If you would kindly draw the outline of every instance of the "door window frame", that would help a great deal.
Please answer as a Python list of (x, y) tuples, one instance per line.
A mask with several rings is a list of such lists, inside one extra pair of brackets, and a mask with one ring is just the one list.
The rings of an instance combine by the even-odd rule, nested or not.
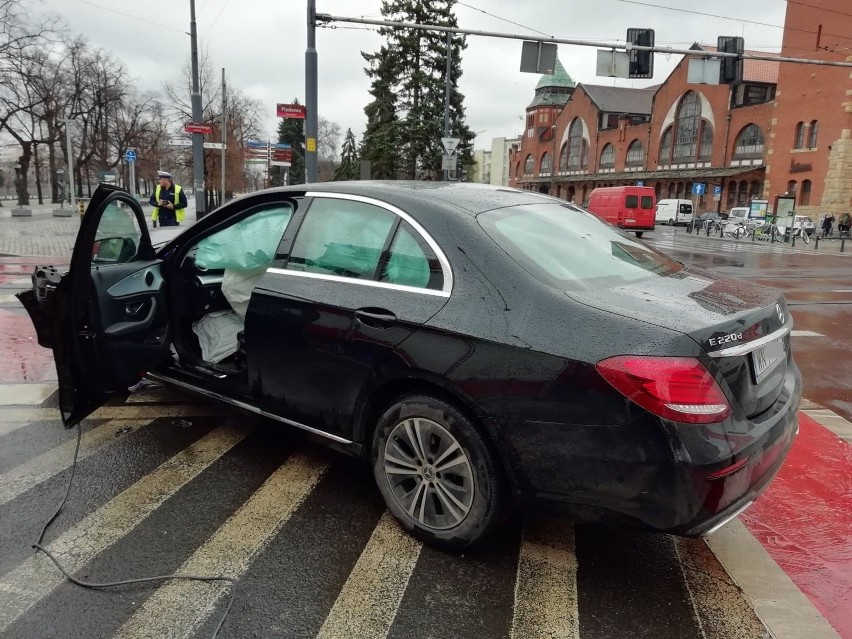
[(388, 203), (374, 198), (350, 194), (329, 192), (308, 192), (304, 195), (312, 201), (316, 199), (330, 199), (357, 202), (374, 206), (392, 213), (396, 216), (396, 220), (386, 238), (380, 264), (384, 261), (402, 221), (407, 222), (414, 231), (429, 247), (438, 259), (443, 275), (443, 285), (441, 290), (382, 282), (375, 279), (360, 279), (337, 275), (290, 270), (286, 268), (292, 248), (300, 230), (312, 207), (308, 205), (298, 220), (291, 220), (292, 236), (289, 229), (279, 250), (279, 256), (284, 258), (280, 266), (271, 267), (267, 272), (275, 274), (351, 284), (444, 297), (449, 297), (452, 291), (454, 281), (453, 272), (448, 259), (439, 245), (414, 218), (400, 208)]

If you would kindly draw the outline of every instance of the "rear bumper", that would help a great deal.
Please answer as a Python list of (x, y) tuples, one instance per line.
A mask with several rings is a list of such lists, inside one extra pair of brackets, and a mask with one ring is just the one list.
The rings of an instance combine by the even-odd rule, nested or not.
[(647, 225), (635, 225), (637, 226), (630, 225), (618, 224), (618, 228), (627, 231), (652, 231), (655, 229), (654, 225), (649, 226)]
[[(801, 398), (801, 376), (793, 363), (786, 376), (784, 390), (774, 406), (757, 421), (728, 421), (708, 427), (686, 426), (650, 420), (611, 427), (532, 423), (503, 431), (503, 441), (510, 444), (517, 482), (521, 490), (524, 508), (583, 520), (626, 524), (687, 536), (708, 535), (749, 506), (768, 485), (783, 465), (798, 429), (797, 413)], [(727, 475), (715, 476), (736, 464), (743, 464)]]

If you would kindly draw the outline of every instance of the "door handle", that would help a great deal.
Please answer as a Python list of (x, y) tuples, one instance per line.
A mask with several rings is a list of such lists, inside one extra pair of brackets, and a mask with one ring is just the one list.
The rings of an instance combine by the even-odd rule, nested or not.
[(142, 331), (148, 329), (153, 325), (157, 311), (157, 299), (152, 297), (150, 301), (151, 307), (146, 317), (138, 321), (132, 321), (120, 322), (112, 325), (105, 329), (106, 336), (110, 338), (117, 338)]
[(391, 325), (396, 322), (397, 318), (393, 313), (384, 309), (376, 308), (363, 308), (355, 311), (355, 316), (362, 324), (377, 328), (387, 328)]

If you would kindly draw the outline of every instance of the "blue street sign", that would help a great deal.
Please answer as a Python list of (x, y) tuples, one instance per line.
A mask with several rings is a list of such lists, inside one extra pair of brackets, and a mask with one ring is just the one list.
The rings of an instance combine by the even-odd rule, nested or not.
[(643, 187), (645, 186), (645, 182), (641, 180), (637, 180), (636, 182), (636, 186)]
[(722, 191), (722, 186), (720, 185), (715, 185), (714, 188), (714, 195), (716, 196), (721, 195)]
[(698, 196), (705, 195), (706, 185), (702, 183), (693, 183), (692, 194), (695, 195), (700, 195)]
[(128, 149), (125, 154), (124, 158), (126, 162), (130, 163), (134, 163), (136, 161), (137, 157), (136, 152), (131, 149)]

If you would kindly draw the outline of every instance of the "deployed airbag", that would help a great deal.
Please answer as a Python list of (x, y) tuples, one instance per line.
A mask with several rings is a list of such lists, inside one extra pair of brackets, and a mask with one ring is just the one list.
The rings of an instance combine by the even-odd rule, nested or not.
[(282, 236), (292, 214), (292, 207), (283, 206), (254, 214), (198, 242), (195, 264), (202, 269), (215, 270), (231, 269), (252, 270), (267, 265), (273, 261)]
[(218, 311), (206, 315), (193, 324), (193, 330), (197, 337), (201, 348), (203, 361), (218, 363), (238, 351), (238, 342), (237, 335), (243, 330), (244, 320), (236, 311)]

